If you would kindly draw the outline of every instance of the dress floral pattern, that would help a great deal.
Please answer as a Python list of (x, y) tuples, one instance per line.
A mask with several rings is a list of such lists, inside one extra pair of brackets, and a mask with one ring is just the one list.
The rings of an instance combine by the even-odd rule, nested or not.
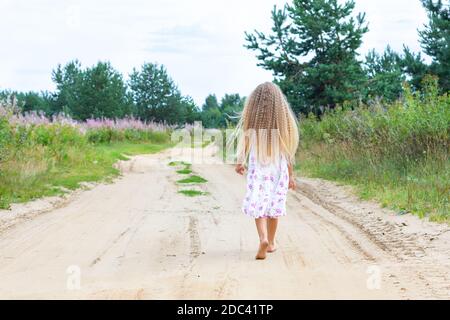
[(285, 157), (281, 156), (280, 161), (267, 165), (263, 165), (258, 162), (253, 152), (251, 152), (249, 158), (249, 163), (247, 177), (247, 188), (246, 195), (243, 202), (242, 211), (247, 215), (253, 218), (261, 218), (263, 217), (274, 218), (286, 215), (286, 198), (289, 184), (288, 165)]

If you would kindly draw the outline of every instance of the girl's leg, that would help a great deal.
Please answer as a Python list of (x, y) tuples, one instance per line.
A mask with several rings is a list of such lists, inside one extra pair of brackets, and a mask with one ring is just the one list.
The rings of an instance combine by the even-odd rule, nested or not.
[(268, 239), (269, 245), (267, 251), (269, 252), (273, 252), (276, 250), (275, 243), (275, 237), (277, 229), (278, 223), (278, 218), (271, 218), (267, 220), (268, 234)]
[(256, 257), (256, 259), (265, 259), (266, 257), (267, 249), (269, 245), (268, 239), (267, 224), (267, 219), (265, 218), (257, 218), (259, 219), (255, 219), (255, 221), (260, 241), (260, 243), (258, 251)]

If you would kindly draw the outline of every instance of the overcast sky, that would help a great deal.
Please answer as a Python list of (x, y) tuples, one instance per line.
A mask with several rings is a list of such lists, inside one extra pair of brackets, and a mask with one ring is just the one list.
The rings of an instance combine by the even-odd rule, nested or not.
[[(53, 90), (54, 86), (51, 80), (51, 72), (59, 62), (63, 64), (76, 58), (85, 66), (90, 66), (101, 60), (108, 60), (127, 78), (133, 67), (138, 67), (144, 62), (157, 62), (166, 66), (170, 74), (185, 95), (191, 95), (200, 106), (209, 93), (216, 93), (219, 98), (225, 93), (239, 93), (246, 96), (260, 82), (272, 79), (270, 72), (257, 68), (254, 53), (244, 48), (244, 31), (260, 30), (267, 31), (271, 28), (270, 12), (274, 4), (281, 6), (287, 1), (275, 0), (98, 0), (59, 1), (53, 0), (0, 0), (0, 89), (31, 90)], [(366, 12), (370, 31), (365, 37), (361, 54), (372, 48), (382, 51), (389, 44), (398, 51), (405, 44), (415, 51), (420, 50), (417, 31), (428, 20), (419, 0), (356, 0), (357, 10)]]

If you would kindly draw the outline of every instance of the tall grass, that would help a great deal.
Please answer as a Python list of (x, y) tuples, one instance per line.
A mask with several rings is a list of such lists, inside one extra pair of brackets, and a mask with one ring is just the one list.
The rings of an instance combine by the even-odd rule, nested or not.
[(386, 206), (396, 209), (400, 213), (411, 212), (422, 217), (427, 216), (434, 220), (450, 220), (449, 205), (450, 181), (449, 147), (450, 117), (450, 98), (447, 94), (439, 95), (434, 79), (429, 78), (424, 92), (413, 93), (406, 87), (402, 99), (390, 105), (379, 105), (364, 106), (355, 110), (340, 108), (328, 112), (319, 120), (312, 116), (303, 119), (300, 124), (301, 136), (301, 151), (299, 155), (299, 163), (300, 171), (307, 175), (329, 179), (355, 185), (361, 197), (376, 199)]
[(77, 122), (65, 116), (60, 116), (49, 119), (37, 113), (21, 114), (11, 106), (0, 105), (0, 208), (8, 208), (11, 203), (26, 201), (40, 197), (50, 195), (61, 194), (67, 189), (77, 188), (82, 181), (97, 181), (119, 173), (113, 167), (113, 162), (124, 158), (123, 153), (133, 153), (140, 152), (144, 153), (155, 152), (170, 145), (170, 127), (161, 124), (141, 122), (135, 119), (110, 120), (106, 119), (92, 119), (87, 122)]

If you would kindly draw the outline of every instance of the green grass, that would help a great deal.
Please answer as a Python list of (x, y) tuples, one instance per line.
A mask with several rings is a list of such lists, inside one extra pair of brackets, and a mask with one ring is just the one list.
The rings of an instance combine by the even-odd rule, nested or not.
[(298, 158), (299, 165), (297, 169), (303, 175), (331, 180), (354, 186), (357, 193), (362, 199), (373, 199), (379, 202), (382, 206), (390, 208), (401, 214), (407, 212), (422, 217), (427, 217), (434, 221), (450, 223), (450, 161), (448, 155), (450, 144), (450, 95), (440, 95), (430, 86), (425, 92), (413, 94), (406, 89), (404, 100), (389, 105), (364, 107), (354, 110), (337, 109), (324, 115), (320, 120), (310, 117), (302, 120), (300, 124), (301, 136), (301, 146)]
[(172, 162), (168, 164), (171, 166), (184, 166), (184, 168), (176, 171), (177, 173), (182, 174), (191, 174), (192, 172), (191, 168), (191, 164), (186, 162), (181, 161), (179, 162)]
[(58, 195), (66, 191), (78, 188), (81, 182), (92, 182), (109, 180), (120, 172), (112, 166), (118, 160), (126, 160), (132, 155), (158, 152), (172, 145), (169, 131), (158, 131), (129, 129), (121, 130), (111, 128), (89, 129), (86, 133), (78, 127), (61, 123), (35, 124), (30, 123), (26, 125), (10, 122), (8, 114), (0, 116), (0, 209), (9, 208), (11, 203), (17, 203), (24, 202), (45, 196)]
[(203, 141), (203, 143), (201, 145), (202, 148), (204, 148), (208, 146), (211, 142), (212, 141)]
[(204, 195), (208, 195), (206, 194), (208, 193), (196, 190), (181, 190), (177, 192), (186, 195), (184, 196), (192, 197)]
[(112, 165), (119, 160), (127, 160), (130, 155), (155, 153), (171, 146), (171, 144), (159, 144), (143, 143), (119, 142), (107, 144), (96, 144), (66, 145), (64, 151), (64, 156), (59, 159), (49, 156), (48, 147), (38, 145), (31, 148), (18, 149), (15, 157), (1, 164), (0, 177), (0, 208), (6, 209), (13, 203), (20, 203), (46, 196), (62, 195), (65, 189), (73, 190), (80, 187), (80, 182), (88, 182), (109, 181), (120, 173)]
[(168, 163), (169, 166), (180, 166), (191, 167), (191, 164), (183, 161), (173, 161)]
[(200, 148), (204, 148), (208, 146), (211, 142), (212, 141), (203, 140), (203, 136), (201, 139), (194, 138), (191, 133), (190, 141), (185, 141), (183, 140), (178, 142), (177, 145), (177, 146), (181, 147)]
[(184, 179), (178, 180), (177, 182), (181, 184), (191, 184), (206, 183), (207, 181), (207, 180), (201, 177), (196, 175), (193, 175), (189, 177)]
[(192, 170), (190, 169), (180, 169), (182, 170), (175, 171), (179, 174), (191, 174), (192, 172)]
[(207, 147), (210, 143), (210, 141), (192, 141), (190, 145), (191, 148), (203, 148)]
[(170, 143), (159, 144), (145, 143), (116, 142), (116, 143), (96, 145), (95, 148), (109, 154), (115, 158), (125, 160), (130, 156), (142, 154), (150, 154), (159, 152), (169, 147), (172, 147)]
[(375, 163), (364, 157), (342, 158), (335, 155), (330, 147), (324, 148), (319, 158), (308, 150), (301, 150), (299, 158), (299, 173), (306, 176), (326, 179), (353, 186), (358, 196), (365, 200), (374, 199), (384, 207), (390, 208), (399, 213), (407, 212), (415, 214), (422, 218), (428, 216), (432, 221), (449, 222), (449, 197), (450, 165), (449, 161), (437, 161), (427, 160), (412, 164), (406, 168), (402, 168), (391, 159), (385, 159)]

